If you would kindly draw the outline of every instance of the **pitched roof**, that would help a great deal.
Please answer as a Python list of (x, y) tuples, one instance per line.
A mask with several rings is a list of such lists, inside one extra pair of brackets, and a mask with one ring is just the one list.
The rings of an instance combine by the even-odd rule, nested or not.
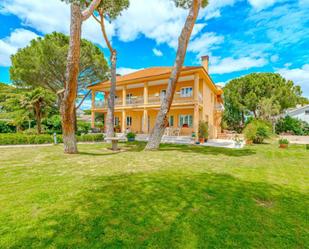
[[(122, 82), (139, 79), (145, 78), (149, 77), (162, 75), (170, 73), (172, 69), (172, 67), (153, 67), (149, 68), (143, 69), (135, 72), (120, 76), (117, 76), (116, 80), (117, 82), (117, 84)], [(185, 71), (193, 69), (201, 68), (201, 66), (186, 66), (182, 68), (182, 72)], [(100, 84), (110, 83), (110, 81), (104, 81), (106, 82), (102, 82), (91, 85), (92, 86)]]

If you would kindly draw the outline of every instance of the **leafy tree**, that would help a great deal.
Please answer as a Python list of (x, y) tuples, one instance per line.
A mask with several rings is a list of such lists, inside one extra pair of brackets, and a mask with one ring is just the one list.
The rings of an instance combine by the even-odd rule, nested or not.
[(256, 118), (261, 118), (267, 120), (272, 119), (274, 115), (276, 115), (286, 109), (294, 106), (303, 100), (301, 96), (302, 92), (300, 86), (295, 86), (293, 82), (285, 79), (280, 74), (270, 73), (253, 73), (240, 78), (235, 79), (229, 82), (224, 88), (225, 110), (224, 118), (230, 127), (234, 128), (243, 126), (245, 122), (245, 116), (252, 115)]
[[(61, 33), (54, 32), (42, 38), (33, 39), (27, 47), (19, 50), (16, 54), (11, 57), (12, 62), (12, 66), (10, 69), (10, 75), (14, 85), (21, 87), (42, 87), (51, 91), (58, 95), (61, 105), (62, 94), (66, 81), (66, 73), (67, 55), (69, 47), (69, 37)], [(78, 88), (80, 92), (87, 87), (91, 83), (103, 80), (107, 78), (108, 66), (103, 54), (100, 49), (87, 40), (83, 39), (81, 41), (81, 57), (79, 63), (79, 67), (80, 71), (78, 75)]]
[(158, 149), (165, 129), (168, 125), (168, 121), (167, 116), (169, 112), (172, 103), (176, 88), (176, 84), (178, 80), (184, 61), (188, 45), (191, 35), (193, 29), (201, 7), (205, 7), (209, 4), (207, 0), (173, 0), (177, 6), (187, 9), (189, 9), (188, 15), (178, 41), (178, 47), (175, 62), (170, 75), (168, 82), (167, 92), (165, 97), (161, 105), (160, 110), (157, 116), (154, 128), (151, 133), (148, 142), (146, 146), (146, 150), (153, 150)]
[(41, 123), (42, 119), (55, 105), (55, 97), (51, 92), (46, 90), (43, 88), (35, 88), (35, 89), (29, 92), (25, 93), (25, 94), (21, 100), (21, 104), (20, 107), (25, 109), (32, 113), (35, 118), (37, 127), (37, 134), (41, 134), (42, 130)]
[(37, 128), (38, 133), (41, 133), (41, 121), (42, 117), (46, 116), (55, 112), (56, 108), (56, 104), (55, 95), (49, 91), (45, 89), (41, 88), (29, 89), (17, 89), (11, 86), (10, 91), (7, 91), (5, 99), (0, 98), (0, 104), (3, 114), (5, 114), (6, 119), (10, 120), (11, 124), (15, 126), (18, 131), (22, 130), (26, 123), (28, 123), (28, 129), (30, 129), (32, 125), (34, 118), (36, 120)]
[(105, 1), (101, 1), (96, 10), (98, 17), (94, 14), (93, 15), (94, 19), (99, 23), (105, 42), (110, 52), (111, 76), (111, 85), (107, 103), (108, 103), (107, 108), (106, 125), (106, 129), (107, 137), (114, 137), (114, 107), (115, 103), (116, 85), (116, 78), (117, 72), (116, 74), (117, 51), (112, 46), (107, 36), (105, 22), (105, 18), (109, 18), (109, 20), (113, 20), (117, 18), (124, 9), (128, 8), (129, 4), (129, 0), (120, 0), (116, 1), (112, 0), (107, 0)]

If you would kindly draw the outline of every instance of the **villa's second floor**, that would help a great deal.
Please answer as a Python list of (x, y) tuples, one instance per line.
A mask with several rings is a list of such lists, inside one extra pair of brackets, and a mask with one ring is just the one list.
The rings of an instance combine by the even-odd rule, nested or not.
[[(115, 109), (136, 108), (152, 108), (159, 107), (166, 95), (169, 77), (171, 71), (171, 67), (155, 67), (141, 70), (127, 75), (117, 77), (117, 81), (115, 101)], [(178, 80), (172, 106), (192, 106), (194, 105), (207, 106), (215, 108), (222, 108), (222, 89), (215, 86), (208, 74), (205, 65), (204, 66), (190, 67), (184, 67)], [(110, 87), (110, 82), (108, 81), (90, 86), (89, 89), (92, 90), (92, 110), (105, 110), (107, 107), (107, 103)]]

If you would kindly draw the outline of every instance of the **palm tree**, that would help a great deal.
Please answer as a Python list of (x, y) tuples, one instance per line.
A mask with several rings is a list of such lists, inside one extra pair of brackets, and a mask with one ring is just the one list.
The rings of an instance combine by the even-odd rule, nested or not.
[(41, 88), (35, 88), (35, 89), (29, 92), (25, 93), (22, 97), (20, 102), (21, 104), (22, 109), (28, 110), (31, 114), (32, 113), (35, 118), (37, 126), (37, 130), (38, 134), (41, 134), (42, 130), (41, 122), (43, 117), (48, 113), (48, 111), (52, 105), (55, 105), (55, 96), (50, 92), (45, 89)]

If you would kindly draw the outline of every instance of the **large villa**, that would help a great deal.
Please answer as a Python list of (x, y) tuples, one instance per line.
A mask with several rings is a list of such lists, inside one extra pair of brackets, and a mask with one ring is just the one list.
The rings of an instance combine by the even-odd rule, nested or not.
[[(220, 127), (221, 123), (223, 107), (222, 93), (222, 89), (214, 84), (208, 73), (209, 56), (202, 56), (202, 66), (184, 66), (177, 84), (176, 91), (169, 115), (169, 129), (173, 135), (192, 136), (193, 132), (198, 135), (198, 125), (201, 120), (208, 122), (209, 130), (209, 138), (216, 138), (221, 131)], [(154, 126), (157, 114), (160, 108), (161, 102), (166, 93), (167, 85), (171, 70), (171, 67), (154, 67), (141, 70), (125, 75), (117, 77), (117, 84), (115, 102), (115, 124), (122, 133), (128, 130), (141, 134), (148, 134)], [(101, 83), (95, 84), (89, 87), (92, 92), (92, 127), (95, 127), (95, 118), (96, 114), (101, 113), (106, 117), (107, 109), (107, 97), (109, 93), (110, 85), (110, 81), (106, 81)], [(103, 98), (98, 96), (104, 96)]]

